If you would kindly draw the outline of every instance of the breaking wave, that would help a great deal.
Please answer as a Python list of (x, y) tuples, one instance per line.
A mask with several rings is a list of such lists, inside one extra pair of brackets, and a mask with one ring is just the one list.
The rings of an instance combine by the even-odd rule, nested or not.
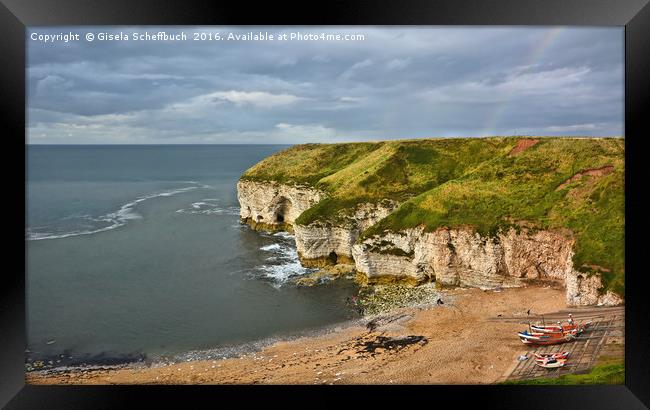
[(269, 254), (266, 258), (266, 263), (255, 268), (255, 275), (271, 281), (274, 287), (279, 287), (294, 277), (314, 272), (316, 269), (305, 268), (300, 263), (294, 241), (294, 236), (286, 232), (281, 232), (269, 236), (278, 241), (264, 246), (259, 249)]
[(89, 215), (71, 215), (61, 219), (66, 220), (74, 220), (80, 229), (64, 232), (51, 232), (52, 228), (48, 226), (28, 228), (26, 234), (26, 240), (34, 240), (57, 239), (75, 236), (94, 234), (111, 230), (121, 227), (127, 224), (129, 220), (142, 219), (141, 215), (135, 212), (134, 208), (140, 203), (154, 198), (163, 197), (169, 197), (199, 188), (210, 188), (210, 186), (198, 183), (194, 181), (184, 181), (184, 183), (190, 183), (195, 185), (141, 196), (123, 205), (115, 211), (98, 217), (94, 217)]

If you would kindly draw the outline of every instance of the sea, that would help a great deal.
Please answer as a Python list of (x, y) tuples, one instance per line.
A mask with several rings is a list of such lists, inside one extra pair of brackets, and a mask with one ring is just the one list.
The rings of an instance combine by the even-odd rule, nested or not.
[(233, 352), (237, 346), (289, 337), (354, 319), (356, 314), (347, 300), (359, 290), (351, 280), (334, 280), (311, 287), (296, 286), (292, 279), (313, 272), (299, 264), (293, 236), (286, 232), (272, 234), (256, 232), (241, 223), (235, 185), (245, 169), (287, 146), (275, 145), (26, 145), (26, 248), (27, 362), (50, 366), (174, 360), (178, 358), (201, 357), (201, 352)]

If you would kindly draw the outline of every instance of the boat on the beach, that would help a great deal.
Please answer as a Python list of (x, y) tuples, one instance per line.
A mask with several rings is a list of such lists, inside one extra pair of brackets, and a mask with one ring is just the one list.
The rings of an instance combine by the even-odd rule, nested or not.
[(551, 368), (549, 369), (563, 367), (568, 359), (560, 359), (546, 358), (541, 361), (536, 361), (535, 364), (541, 367), (546, 368)]
[(557, 322), (557, 324), (550, 324), (548, 325), (544, 324), (530, 325), (531, 332), (536, 333), (548, 333), (569, 332), (574, 331), (577, 333), (581, 333), (591, 325), (591, 322), (576, 324), (574, 322), (571, 314), (569, 314), (568, 320), (566, 324), (562, 324), (561, 322)]
[(570, 353), (571, 352), (565, 351), (561, 352), (551, 353), (536, 353), (534, 354), (536, 362), (537, 361), (542, 362), (549, 359), (553, 359), (557, 360), (562, 359), (567, 359)]
[(577, 325), (562, 325), (561, 327), (558, 325), (531, 325), (531, 330), (535, 333), (559, 333), (560, 331), (565, 332), (577, 331), (579, 333), (583, 331), (584, 327)]
[(573, 341), (576, 337), (576, 332), (556, 333), (532, 333), (526, 330), (518, 333), (521, 341), (525, 344), (544, 345), (548, 345), (559, 344)]

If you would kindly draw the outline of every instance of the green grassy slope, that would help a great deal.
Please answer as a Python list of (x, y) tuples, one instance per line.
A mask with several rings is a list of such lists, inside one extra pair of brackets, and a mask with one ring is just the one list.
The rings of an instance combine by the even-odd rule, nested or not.
[(263, 160), (246, 171), (242, 176), (241, 180), (264, 181), (277, 181), (283, 183), (317, 185), (320, 180), (346, 167), (380, 147), (384, 143), (349, 143), (345, 144), (310, 144), (296, 145), (275, 154)]
[[(274, 180), (287, 183), (305, 183), (327, 191), (331, 196), (302, 214), (296, 222), (302, 224), (317, 222), (338, 224), (359, 203), (391, 199), (403, 203), (397, 210), (364, 233), (362, 237), (424, 225), (428, 231), (444, 226), (471, 226), (483, 234), (492, 235), (521, 221), (540, 229), (569, 228), (576, 237), (574, 266), (585, 273), (601, 273), (606, 288), (624, 295), (624, 140), (619, 138), (588, 139), (564, 138), (540, 138), (537, 144), (514, 155), (510, 154), (521, 138), (507, 137), (386, 141), (381, 143), (327, 144), (299, 145), (267, 158), (247, 171), (241, 178), (255, 180)], [(599, 175), (579, 175), (585, 170), (604, 169)]]
[(374, 203), (386, 199), (402, 202), (443, 183), (458, 177), (492, 156), (510, 148), (511, 143), (506, 139), (477, 140), (473, 139), (455, 139), (453, 140), (426, 140), (390, 141), (346, 167), (320, 180), (317, 185), (333, 194), (330, 197), (303, 213), (296, 222), (303, 224), (318, 222), (340, 223), (358, 204), (366, 202)]

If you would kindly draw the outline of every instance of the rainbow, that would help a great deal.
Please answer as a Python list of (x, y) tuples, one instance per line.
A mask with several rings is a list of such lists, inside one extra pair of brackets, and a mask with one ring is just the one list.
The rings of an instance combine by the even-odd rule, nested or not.
[[(541, 58), (543, 54), (558, 38), (561, 33), (566, 28), (562, 27), (553, 27), (545, 32), (540, 41), (536, 43), (534, 47), (526, 55), (521, 65), (525, 67), (536, 64)], [(502, 102), (496, 103), (492, 112), (488, 115), (480, 136), (489, 136), (494, 135), (495, 128), (498, 124), (500, 119), (506, 110), (513, 96), (514, 91), (508, 91)]]

